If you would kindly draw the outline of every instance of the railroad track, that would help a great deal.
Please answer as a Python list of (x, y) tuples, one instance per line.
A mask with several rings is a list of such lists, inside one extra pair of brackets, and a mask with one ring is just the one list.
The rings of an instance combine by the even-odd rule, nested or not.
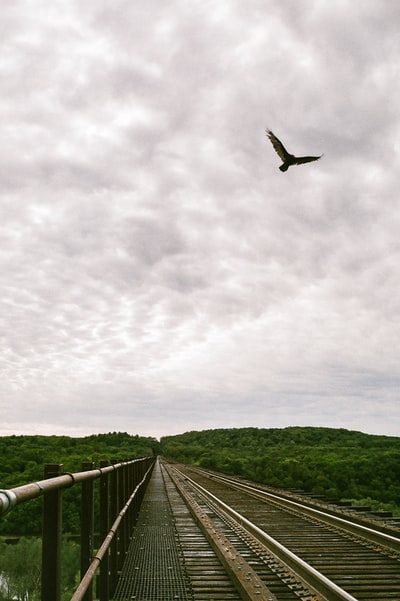
[[(163, 464), (164, 478), (171, 495), (175, 487), (220, 560), (242, 599), (266, 601), (356, 601), (400, 600), (400, 541), (399, 532), (371, 520), (349, 516), (342, 512), (308, 502), (302, 503), (243, 481), (187, 466)], [(192, 599), (202, 601), (209, 599), (234, 599), (233, 592), (219, 597), (214, 592), (197, 594), (194, 586)]]

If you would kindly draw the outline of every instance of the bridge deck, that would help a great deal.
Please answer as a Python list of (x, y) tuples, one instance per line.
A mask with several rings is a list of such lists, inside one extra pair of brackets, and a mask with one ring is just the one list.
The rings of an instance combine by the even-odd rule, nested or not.
[(191, 514), (168, 475), (157, 462), (155, 466), (143, 500), (138, 519), (114, 597), (114, 601), (240, 601), (241, 597), (232, 583), (224, 568)]
[(114, 596), (114, 601), (142, 600), (151, 601), (185, 601), (191, 599), (189, 580), (186, 574), (182, 553), (164, 483), (160, 467), (157, 461), (155, 466), (142, 503), (137, 523), (134, 529), (133, 536)]

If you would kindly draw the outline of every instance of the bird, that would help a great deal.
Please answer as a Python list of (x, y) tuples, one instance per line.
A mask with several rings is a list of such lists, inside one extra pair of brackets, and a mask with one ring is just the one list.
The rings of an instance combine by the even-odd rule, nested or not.
[(282, 143), (274, 134), (271, 130), (266, 130), (266, 135), (270, 140), (276, 152), (279, 156), (283, 162), (278, 168), (283, 172), (288, 170), (289, 166), (302, 164), (318, 160), (324, 155), (316, 156), (307, 156), (297, 157), (289, 153), (285, 148)]

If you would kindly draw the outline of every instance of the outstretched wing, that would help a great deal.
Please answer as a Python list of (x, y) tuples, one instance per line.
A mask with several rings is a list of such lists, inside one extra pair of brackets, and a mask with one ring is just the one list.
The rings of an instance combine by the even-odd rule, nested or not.
[(310, 162), (315, 161), (320, 159), (322, 155), (318, 156), (308, 156), (298, 157), (294, 157), (294, 163), (298, 165)]
[(274, 135), (272, 131), (268, 130), (266, 130), (266, 134), (267, 136), (270, 140), (273, 146), (273, 147), (281, 159), (283, 161), (284, 161), (290, 156), (288, 152), (283, 145), (279, 139)]

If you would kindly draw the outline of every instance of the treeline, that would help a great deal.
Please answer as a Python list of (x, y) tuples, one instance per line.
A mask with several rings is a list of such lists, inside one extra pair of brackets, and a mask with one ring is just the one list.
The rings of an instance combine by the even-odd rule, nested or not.
[[(226, 473), (239, 475), (254, 481), (277, 487), (302, 489), (307, 492), (324, 495), (330, 499), (366, 501), (377, 509), (389, 509), (400, 515), (400, 438), (374, 435), (340, 429), (301, 427), (280, 429), (260, 429), (256, 428), (222, 429), (188, 432), (180, 435), (163, 437), (160, 442), (153, 438), (117, 432), (75, 438), (64, 436), (16, 436), (0, 437), (0, 489), (6, 489), (42, 479), (44, 463), (61, 463), (65, 472), (81, 471), (83, 461), (93, 461), (97, 467), (102, 459), (122, 460), (161, 454), (172, 460), (198, 465)], [(42, 498), (21, 505), (0, 520), (0, 535), (40, 535)], [(79, 531), (79, 487), (72, 487), (64, 491), (63, 531), (74, 534)]]
[[(145, 437), (118, 432), (92, 435), (86, 437), (76, 438), (65, 436), (12, 436), (0, 437), (0, 489), (7, 489), (43, 479), (44, 463), (56, 463), (63, 464), (63, 472), (77, 472), (82, 470), (82, 462), (91, 461), (98, 467), (101, 460), (126, 460), (159, 454), (159, 443), (155, 438)], [(0, 519), (0, 534), (25, 535), (39, 535), (41, 531), (41, 514), (42, 498), (21, 505)], [(74, 533), (79, 531), (79, 487), (72, 487), (64, 491), (63, 528), (65, 532)]]
[(172, 460), (193, 464), (230, 474), (236, 474), (254, 481), (281, 488), (294, 488), (340, 500), (367, 500), (374, 508), (388, 509), (400, 514), (400, 438), (367, 434), (341, 429), (306, 427), (290, 427), (282, 429), (260, 429), (256, 428), (222, 429), (188, 432), (180, 435), (163, 437), (160, 442), (162, 455)]

